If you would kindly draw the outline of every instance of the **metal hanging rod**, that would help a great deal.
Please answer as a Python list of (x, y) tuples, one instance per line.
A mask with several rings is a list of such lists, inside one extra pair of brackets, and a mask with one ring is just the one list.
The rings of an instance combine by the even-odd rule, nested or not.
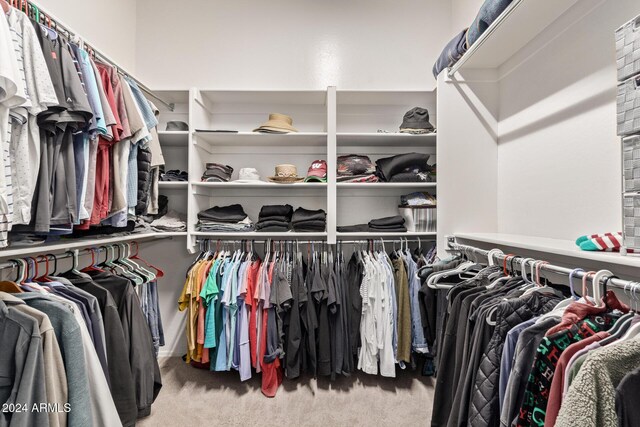
[[(325, 240), (292, 239), (284, 239), (274, 238), (270, 240), (256, 240), (250, 239), (240, 240), (218, 239), (213, 238), (209, 239), (197, 239), (197, 242), (207, 241), (216, 242), (218, 241), (228, 243), (243, 243), (247, 242), (260, 243), (265, 243), (278, 241), (288, 241), (302, 243), (326, 243)], [(377, 238), (373, 239), (351, 240), (338, 240), (337, 243), (342, 244), (357, 244), (383, 241), (386, 243), (407, 243), (405, 242), (416, 243), (429, 242), (433, 240), (426, 239), (426, 240), (417, 238), (407, 239), (392, 239)]]
[[(448, 244), (448, 249), (464, 253), (472, 253), (489, 259), (490, 255), (496, 263), (502, 263), (506, 260), (509, 261), (518, 255), (506, 254), (497, 251), (493, 252), (472, 246), (449, 241)], [(539, 270), (567, 276), (571, 275), (577, 279), (582, 279), (588, 274), (587, 280), (592, 280), (592, 275), (588, 275), (589, 272), (584, 269), (571, 269), (547, 263), (538, 265)], [(615, 277), (610, 279), (606, 283), (607, 287), (612, 287), (627, 291), (634, 290), (640, 290), (640, 282), (620, 279)], [(536, 261), (529, 257), (528, 260)], [(520, 257), (525, 259), (528, 257)]]
[[(41, 16), (42, 15), (52, 23), (54, 29), (61, 29), (68, 35), (70, 39), (74, 36), (81, 40), (84, 45), (89, 47), (96, 57), (102, 61), (107, 63), (115, 68), (117, 72), (135, 81), (139, 88), (168, 108), (171, 112), (175, 110), (175, 104), (164, 100), (157, 95), (150, 89), (131, 74), (126, 71), (113, 60), (103, 53), (96, 49), (92, 43), (89, 43), (82, 37), (48, 12), (44, 11), (42, 7), (32, 0), (21, 2), (23, 3), (35, 8)], [(21, 1), (17, 3), (20, 6)]]
[[(132, 242), (124, 242), (122, 243), (115, 243), (88, 248), (74, 249), (68, 251), (58, 255), (49, 253), (45, 254), (45, 253), (33, 256), (21, 257), (16, 257), (15, 259), (25, 259), (35, 260), (36, 263), (46, 263), (46, 259), (42, 259), (39, 257), (46, 257), (53, 256), (57, 262), (65, 259), (75, 257), (79, 258), (81, 256), (90, 255), (93, 251), (98, 257), (101, 251), (107, 251), (112, 247), (118, 247), (118, 245), (130, 245)], [(9, 262), (0, 263), (0, 270), (14, 269), (20, 266), (14, 262), (9, 261)]]

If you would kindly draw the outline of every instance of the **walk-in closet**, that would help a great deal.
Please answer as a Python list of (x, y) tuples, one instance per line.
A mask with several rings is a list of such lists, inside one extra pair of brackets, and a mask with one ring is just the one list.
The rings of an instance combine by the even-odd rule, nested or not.
[(0, 143), (0, 424), (7, 427), (218, 426), (234, 425), (500, 427), (639, 426), (636, 399), (640, 384), (640, 5), (635, 0), (425, 0), (320, 2), (286, 0), (233, 2), (193, 0), (178, 3), (165, 0), (0, 0)]

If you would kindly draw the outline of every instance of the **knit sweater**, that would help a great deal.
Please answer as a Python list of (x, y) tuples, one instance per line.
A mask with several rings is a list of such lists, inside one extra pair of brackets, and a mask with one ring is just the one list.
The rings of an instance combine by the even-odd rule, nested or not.
[(615, 389), (625, 375), (640, 366), (640, 338), (632, 338), (631, 340), (609, 345), (599, 350), (593, 351), (587, 358), (569, 389), (562, 404), (556, 423), (556, 427), (573, 427), (577, 426), (586, 427), (617, 427), (618, 423), (615, 407)]

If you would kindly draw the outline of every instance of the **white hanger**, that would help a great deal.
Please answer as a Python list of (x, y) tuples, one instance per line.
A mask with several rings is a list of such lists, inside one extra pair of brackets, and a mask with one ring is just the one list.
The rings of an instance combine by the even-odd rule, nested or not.
[(604, 302), (600, 290), (600, 284), (602, 280), (606, 277), (614, 276), (611, 271), (602, 269), (596, 272), (592, 279), (592, 285), (593, 295), (596, 302), (599, 306), (604, 306)]

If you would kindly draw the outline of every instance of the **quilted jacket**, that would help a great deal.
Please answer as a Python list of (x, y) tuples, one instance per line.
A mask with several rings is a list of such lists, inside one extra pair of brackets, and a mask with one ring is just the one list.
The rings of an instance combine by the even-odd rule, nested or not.
[(149, 198), (149, 193), (151, 181), (150, 169), (151, 167), (151, 152), (149, 148), (140, 146), (138, 149), (137, 164), (138, 162), (138, 191), (137, 198), (136, 215), (141, 215), (146, 214)]
[(498, 395), (500, 364), (505, 338), (509, 330), (515, 326), (538, 315), (551, 311), (561, 299), (557, 295), (535, 292), (527, 296), (506, 300), (497, 306), (496, 315), (496, 328), (482, 358), (476, 377), (471, 396), (471, 404), (469, 411), (468, 425), (473, 427), (488, 426), (498, 426), (500, 422), (500, 415)]

